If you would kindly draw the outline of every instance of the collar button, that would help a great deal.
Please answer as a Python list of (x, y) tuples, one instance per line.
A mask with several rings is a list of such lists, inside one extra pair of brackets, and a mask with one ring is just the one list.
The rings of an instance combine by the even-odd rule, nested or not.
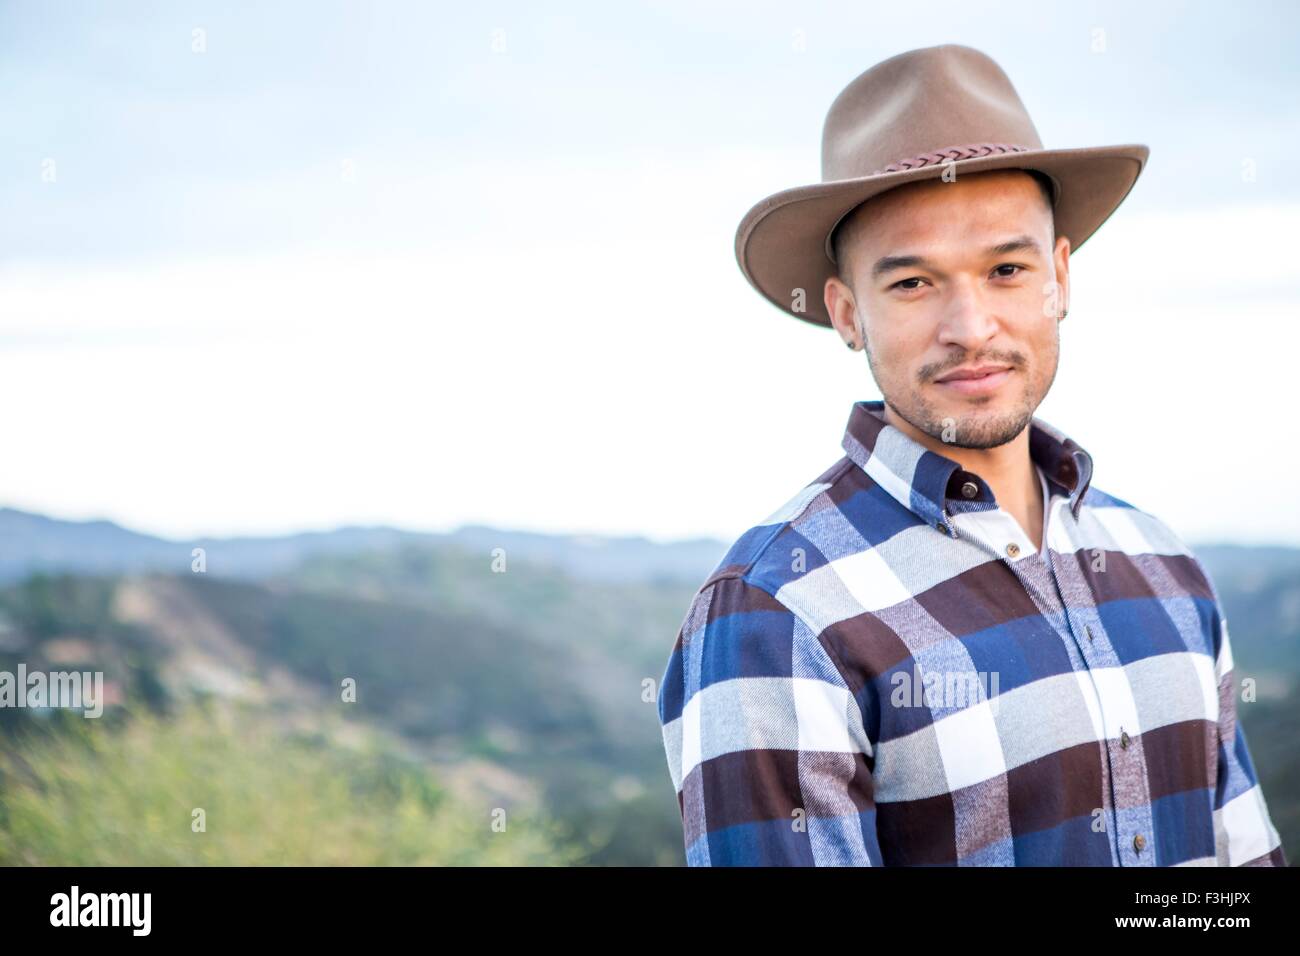
[(973, 499), (979, 494), (979, 486), (974, 481), (965, 481), (961, 487), (961, 492), (964, 497), (968, 499)]

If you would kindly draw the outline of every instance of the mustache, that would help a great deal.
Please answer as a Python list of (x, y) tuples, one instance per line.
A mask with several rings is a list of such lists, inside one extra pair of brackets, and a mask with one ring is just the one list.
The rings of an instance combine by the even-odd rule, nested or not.
[(985, 351), (975, 355), (968, 355), (963, 351), (940, 362), (932, 362), (917, 369), (917, 378), (923, 382), (932, 381), (936, 378), (964, 365), (1008, 365), (1015, 369), (1023, 369), (1027, 361), (1023, 352), (1014, 351)]

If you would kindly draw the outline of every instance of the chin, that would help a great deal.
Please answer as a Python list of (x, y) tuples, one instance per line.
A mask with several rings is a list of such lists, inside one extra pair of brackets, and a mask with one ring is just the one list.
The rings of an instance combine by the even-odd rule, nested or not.
[(953, 443), (964, 447), (979, 448), (996, 447), (1014, 439), (1031, 420), (1034, 407), (1024, 389), (1009, 390), (986, 396), (934, 395), (934, 391), (945, 392), (942, 386), (935, 385), (914, 409), (918, 414), (914, 422), (925, 422), (920, 428), (935, 437), (941, 438), (954, 425), (957, 436)]
[(1017, 438), (1028, 423), (1028, 419), (1016, 414), (999, 414), (985, 417), (979, 416), (968, 416), (964, 419), (957, 419), (957, 436), (954, 443), (964, 447), (979, 449), (999, 447)]

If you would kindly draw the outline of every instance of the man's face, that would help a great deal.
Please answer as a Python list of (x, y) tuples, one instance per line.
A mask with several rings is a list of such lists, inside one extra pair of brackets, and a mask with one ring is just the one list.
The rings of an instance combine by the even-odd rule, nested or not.
[[(835, 277), (826, 282), (826, 303), (834, 325), (845, 339), (865, 340), (869, 366), (886, 403), (905, 421), (932, 437), (966, 448), (992, 448), (1014, 439), (1027, 425), (1053, 382), (1058, 364), (1060, 314), (1068, 305), (1068, 238), (1052, 241), (1052, 217), (1035, 180), (1023, 171), (1002, 170), (907, 185), (874, 198), (852, 215), (845, 240), (853, 291)], [(995, 366), (1003, 370), (982, 379), (946, 380), (953, 372), (978, 366)]]

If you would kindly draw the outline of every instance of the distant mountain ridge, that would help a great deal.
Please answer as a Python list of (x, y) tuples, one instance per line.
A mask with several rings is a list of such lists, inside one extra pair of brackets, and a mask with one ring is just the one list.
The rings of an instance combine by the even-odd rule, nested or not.
[[(417, 532), (386, 526), (343, 526), (333, 530), (277, 536), (206, 537), (173, 540), (136, 532), (106, 520), (71, 521), (0, 506), (0, 584), (19, 580), (33, 572), (111, 574), (158, 571), (173, 572), (189, 571), (194, 547), (205, 548), (208, 574), (252, 580), (291, 570), (310, 558), (397, 550), (409, 546), (449, 545), (490, 556), (495, 548), (505, 548), (506, 557), (554, 567), (580, 578), (611, 582), (656, 581), (701, 583), (723, 557), (730, 543), (705, 537), (661, 544), (640, 536), (555, 535), (468, 524), (450, 533)], [(1300, 547), (1190, 543), (1222, 590), (1249, 592), (1278, 576), (1300, 582)]]
[(169, 539), (134, 532), (108, 520), (70, 521), (5, 507), (0, 509), (0, 583), (19, 580), (33, 572), (109, 574), (160, 571), (189, 571), (194, 547), (205, 549), (208, 573), (218, 576), (255, 579), (288, 570), (313, 557), (399, 549), (411, 545), (449, 545), (490, 555), (495, 548), (504, 548), (507, 559), (518, 558), (559, 568), (577, 577), (606, 581), (702, 581), (726, 552), (726, 543), (704, 538), (661, 544), (636, 536), (557, 535), (499, 529), (484, 525), (467, 525), (449, 533), (414, 532), (386, 526), (346, 526), (324, 532), (303, 532), (285, 536)]

